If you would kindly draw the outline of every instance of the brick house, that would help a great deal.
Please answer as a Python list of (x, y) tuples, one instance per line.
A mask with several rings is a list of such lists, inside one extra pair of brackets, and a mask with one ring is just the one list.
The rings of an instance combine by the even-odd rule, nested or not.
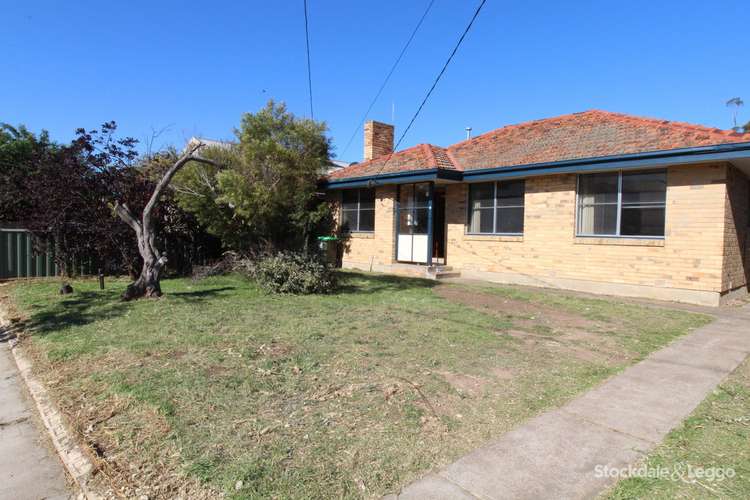
[(746, 294), (750, 267), (749, 244), (750, 134), (600, 111), (588, 111), (501, 128), (447, 147), (424, 144), (393, 153), (393, 126), (371, 121), (365, 125), (365, 161), (331, 173), (325, 181), (329, 199), (336, 204), (340, 228), (347, 234), (342, 262), (344, 267), (434, 277), (449, 273), (475, 279), (714, 305), (731, 296)]

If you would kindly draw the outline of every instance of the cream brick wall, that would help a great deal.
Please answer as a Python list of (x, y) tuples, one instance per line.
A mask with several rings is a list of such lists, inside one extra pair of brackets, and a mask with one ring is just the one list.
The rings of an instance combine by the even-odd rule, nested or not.
[[(380, 268), (384, 265), (392, 265), (395, 252), (394, 225), (395, 208), (394, 203), (396, 192), (396, 186), (380, 186), (376, 188), (375, 213), (375, 233), (352, 233), (344, 243), (344, 252), (343, 261), (350, 266), (367, 269), (372, 265), (373, 268)], [(337, 217), (340, 212), (336, 210)]]
[(542, 286), (547, 284), (544, 280), (573, 279), (719, 292), (722, 288), (722, 253), (725, 203), (724, 199), (726, 167), (722, 165), (669, 168), (667, 178), (666, 238), (662, 240), (591, 238), (576, 238), (575, 231), (576, 176), (572, 174), (527, 178), (526, 183), (524, 236), (515, 238), (470, 236), (465, 234), (467, 185), (456, 185), (448, 187), (448, 263), (456, 268), (498, 273), (511, 273), (525, 275)]
[[(447, 264), (456, 270), (474, 274), (489, 273), (519, 276), (527, 283), (555, 287), (571, 280), (617, 284), (627, 287), (652, 287), (716, 293), (744, 284), (745, 269), (741, 256), (749, 257), (737, 238), (748, 238), (747, 232), (735, 231), (732, 212), (747, 214), (747, 183), (743, 195), (740, 181), (735, 183), (734, 196), (728, 196), (728, 178), (732, 179), (732, 167), (724, 164), (669, 167), (667, 178), (666, 238), (662, 240), (595, 238), (579, 238), (575, 236), (576, 175), (568, 174), (527, 178), (526, 183), (524, 236), (518, 237), (465, 235), (468, 184), (449, 184), (446, 188)], [(362, 268), (385, 269), (394, 263), (394, 207), (395, 185), (376, 188), (376, 211), (375, 234), (351, 236), (344, 257), (345, 265)]]

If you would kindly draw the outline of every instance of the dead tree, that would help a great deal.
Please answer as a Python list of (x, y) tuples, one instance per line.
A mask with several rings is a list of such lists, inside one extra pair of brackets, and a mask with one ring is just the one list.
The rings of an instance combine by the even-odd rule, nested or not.
[(157, 184), (149, 200), (144, 209), (140, 220), (134, 216), (126, 204), (117, 201), (114, 209), (118, 216), (135, 231), (139, 252), (143, 260), (143, 265), (140, 275), (134, 282), (130, 284), (122, 295), (122, 300), (130, 300), (145, 297), (161, 297), (160, 281), (161, 275), (168, 258), (156, 248), (155, 241), (156, 234), (151, 217), (152, 211), (158, 203), (161, 194), (169, 185), (174, 175), (190, 161), (216, 165), (214, 161), (200, 156), (196, 153), (205, 145), (201, 142), (190, 143), (186, 150), (164, 174)]

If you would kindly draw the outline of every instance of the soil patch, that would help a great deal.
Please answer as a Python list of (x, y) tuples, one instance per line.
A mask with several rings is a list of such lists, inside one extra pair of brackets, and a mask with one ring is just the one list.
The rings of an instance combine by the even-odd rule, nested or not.
[(502, 315), (506, 317), (517, 318), (532, 322), (533, 325), (545, 324), (562, 328), (591, 328), (599, 326), (598, 323), (582, 316), (542, 304), (509, 298), (493, 294), (478, 293), (476, 290), (464, 289), (457, 287), (443, 285), (434, 288), (435, 293), (448, 300), (490, 313)]
[(453, 388), (462, 393), (468, 394), (472, 396), (477, 396), (481, 394), (483, 388), (489, 382), (485, 379), (467, 374), (462, 374), (447, 372), (440, 372), (440, 374)]
[(621, 361), (627, 359), (613, 341), (599, 333), (605, 327), (612, 327), (577, 314), (544, 304), (505, 297), (498, 295), (447, 285), (442, 285), (434, 288), (435, 293), (443, 298), (513, 322), (513, 329), (501, 331), (521, 342), (527, 347), (533, 349), (543, 348), (553, 353), (564, 353), (582, 361), (597, 363), (605, 361)]

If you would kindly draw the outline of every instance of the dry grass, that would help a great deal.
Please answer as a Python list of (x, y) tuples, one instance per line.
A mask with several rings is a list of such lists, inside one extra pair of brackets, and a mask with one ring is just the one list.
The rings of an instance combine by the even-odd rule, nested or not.
[(577, 297), (488, 286), (436, 285), (430, 281), (342, 272), (343, 290), (328, 296), (268, 296), (240, 277), (210, 278), (195, 284), (187, 280), (164, 281), (164, 299), (123, 304), (115, 299), (123, 283), (112, 283), (101, 293), (92, 281), (75, 283), (76, 295), (60, 298), (53, 282), (15, 286), (11, 295), (26, 319), (27, 345), (35, 353), (41, 373), (101, 465), (99, 479), (114, 495), (198, 498), (223, 494), (236, 498), (308, 498), (375, 497), (393, 491), (433, 467), (440, 466), (541, 411), (559, 405), (674, 338), (709, 320), (706, 316)]

